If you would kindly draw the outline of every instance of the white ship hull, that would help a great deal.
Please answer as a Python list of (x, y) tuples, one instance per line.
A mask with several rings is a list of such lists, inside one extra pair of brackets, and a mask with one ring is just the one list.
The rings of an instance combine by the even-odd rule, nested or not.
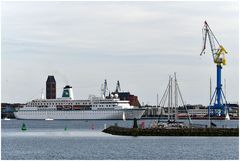
[(67, 111), (61, 110), (23, 110), (15, 112), (14, 113), (15, 117), (18, 119), (27, 119), (38, 120), (45, 119), (64, 120), (111, 120), (113, 119), (118, 120), (122, 120), (125, 116), (125, 119), (135, 119), (133, 118), (140, 119), (145, 111), (145, 109), (123, 109), (121, 110), (71, 110)]

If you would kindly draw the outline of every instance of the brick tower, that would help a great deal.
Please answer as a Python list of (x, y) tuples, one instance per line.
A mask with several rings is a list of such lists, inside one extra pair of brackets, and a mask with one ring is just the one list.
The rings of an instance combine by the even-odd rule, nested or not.
[(49, 75), (46, 82), (46, 99), (56, 99), (56, 82), (54, 76)]

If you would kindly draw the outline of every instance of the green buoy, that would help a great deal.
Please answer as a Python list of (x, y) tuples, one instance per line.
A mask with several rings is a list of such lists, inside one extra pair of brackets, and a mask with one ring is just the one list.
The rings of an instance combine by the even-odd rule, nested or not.
[(27, 129), (26, 125), (24, 124), (26, 123), (23, 123), (21, 129), (22, 131), (26, 131)]
[(64, 131), (67, 131), (67, 127), (66, 128), (65, 126)]

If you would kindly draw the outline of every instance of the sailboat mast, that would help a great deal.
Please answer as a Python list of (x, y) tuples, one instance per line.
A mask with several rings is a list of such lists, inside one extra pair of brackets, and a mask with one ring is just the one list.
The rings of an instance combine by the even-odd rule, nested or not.
[(159, 112), (158, 106), (159, 102), (159, 96), (157, 92), (157, 100), (156, 105), (157, 115)]
[(174, 108), (175, 112), (175, 118), (174, 118), (176, 122), (177, 116), (177, 111), (178, 101), (177, 88), (177, 83), (176, 72), (174, 72), (174, 77), (175, 81), (174, 79), (174, 84), (175, 90), (174, 88), (175, 100), (175, 110)]
[(171, 76), (169, 76), (169, 79), (168, 90), (169, 88), (168, 93), (168, 122), (170, 119), (170, 105), (171, 107), (170, 99), (171, 91), (170, 93), (171, 89), (170, 90), (171, 86)]
[(172, 117), (173, 111), (173, 97), (172, 93), (173, 95), (172, 84), (172, 78), (171, 76), (170, 87), (170, 94), (171, 92), (170, 97), (170, 107), (171, 111), (170, 109), (171, 113), (170, 112), (171, 116), (170, 114), (171, 117), (171, 121), (173, 119), (173, 115)]

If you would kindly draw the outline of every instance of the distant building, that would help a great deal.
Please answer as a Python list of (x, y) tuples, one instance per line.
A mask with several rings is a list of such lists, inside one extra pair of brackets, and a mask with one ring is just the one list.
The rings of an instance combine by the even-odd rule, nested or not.
[(11, 118), (15, 118), (15, 117), (13, 113), (16, 109), (21, 108), (26, 104), (16, 103), (11, 103), (13, 104), (9, 103), (1, 103), (1, 118), (7, 118), (5, 117)]
[[(188, 112), (188, 113), (192, 119), (197, 118), (208, 119), (208, 107), (200, 104), (194, 105), (186, 104), (188, 105), (177, 107), (177, 117), (180, 118), (186, 118), (187, 116), (187, 115), (186, 108)], [(145, 114), (144, 112), (143, 117), (155, 117), (161, 114), (163, 116), (167, 116), (168, 114), (168, 107), (158, 107), (150, 105), (141, 106), (146, 109)], [(237, 103), (233, 104), (230, 104), (230, 103), (226, 105), (229, 107), (229, 115), (231, 119), (238, 119), (239, 117), (239, 106)], [(161, 110), (162, 109), (164, 110)]]
[(54, 76), (49, 75), (46, 82), (46, 99), (56, 99), (56, 82)]
[(113, 95), (118, 94), (118, 98), (121, 100), (129, 100), (129, 104), (132, 106), (135, 106), (140, 107), (141, 106), (139, 102), (138, 97), (132, 94), (129, 93), (131, 92), (123, 92), (115, 91), (117, 92), (112, 92)]

